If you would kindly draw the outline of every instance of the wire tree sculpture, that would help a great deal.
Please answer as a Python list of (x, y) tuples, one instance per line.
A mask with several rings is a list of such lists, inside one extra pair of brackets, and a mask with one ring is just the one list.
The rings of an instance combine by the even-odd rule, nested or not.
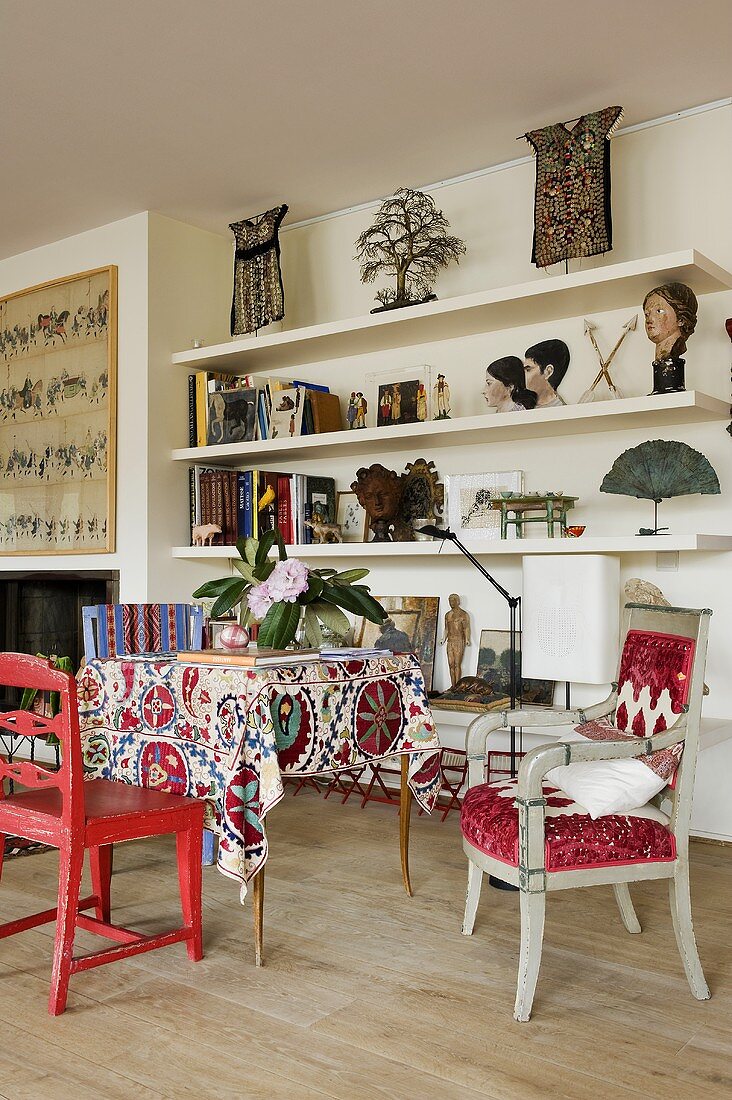
[(401, 187), (394, 195), (383, 202), (376, 214), (373, 224), (361, 233), (356, 242), (356, 257), (361, 263), (361, 279), (363, 283), (373, 283), (381, 274), (390, 274), (396, 277), (396, 287), (379, 290), (375, 297), (380, 304), (373, 312), (419, 304), (437, 298), (432, 289), (439, 270), (466, 253), (466, 246), (461, 240), (448, 234), (449, 223), (430, 197), (424, 193)]

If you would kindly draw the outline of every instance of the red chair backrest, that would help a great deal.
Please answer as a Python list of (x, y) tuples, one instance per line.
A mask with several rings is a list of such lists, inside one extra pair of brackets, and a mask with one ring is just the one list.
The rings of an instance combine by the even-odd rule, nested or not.
[(70, 674), (54, 668), (48, 660), (25, 654), (0, 652), (0, 684), (21, 689), (30, 688), (42, 692), (58, 692), (61, 711), (54, 717), (47, 717), (25, 710), (0, 712), (0, 731), (11, 736), (32, 737), (56, 736), (60, 745), (60, 762), (58, 771), (30, 761), (9, 761), (0, 753), (0, 798), (4, 797), (2, 781), (7, 778), (25, 787), (35, 789), (53, 787), (59, 788), (62, 800), (62, 824), (69, 826), (84, 820), (83, 777), (76, 685), (74, 677)]

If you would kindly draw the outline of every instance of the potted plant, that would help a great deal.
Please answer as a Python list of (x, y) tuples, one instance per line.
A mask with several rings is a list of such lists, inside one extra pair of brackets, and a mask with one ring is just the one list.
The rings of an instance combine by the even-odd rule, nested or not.
[[(240, 559), (233, 562), (241, 577), (231, 576), (207, 582), (194, 591), (193, 598), (216, 598), (210, 611), (213, 618), (224, 614), (237, 604), (241, 605), (240, 623), (244, 627), (259, 622), (258, 646), (284, 649), (301, 637), (311, 646), (317, 648), (324, 643), (323, 629), (340, 638), (345, 637), (351, 626), (345, 610), (379, 624), (386, 618), (386, 612), (371, 595), (367, 586), (359, 583), (370, 572), (366, 568), (357, 568), (339, 572), (334, 569), (311, 569), (299, 559), (288, 558), (280, 530), (265, 532), (260, 541), (250, 538), (237, 540), (236, 546)], [(278, 559), (270, 558), (270, 550), (277, 545)]]

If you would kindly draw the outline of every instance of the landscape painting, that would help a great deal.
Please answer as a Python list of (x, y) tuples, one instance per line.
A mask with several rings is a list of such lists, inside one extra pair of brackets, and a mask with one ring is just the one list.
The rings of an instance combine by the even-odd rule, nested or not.
[(116, 366), (117, 345), (116, 268), (110, 266), (35, 287), (0, 300), (0, 554), (43, 554), (114, 551)]

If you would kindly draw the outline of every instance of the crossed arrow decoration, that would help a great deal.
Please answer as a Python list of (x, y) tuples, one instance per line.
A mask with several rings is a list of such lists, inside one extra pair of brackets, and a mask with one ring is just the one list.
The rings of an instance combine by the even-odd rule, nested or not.
[(620, 336), (607, 357), (603, 357), (594, 334), (597, 327), (594, 323), (585, 318), (584, 323), (584, 332), (589, 338), (597, 354), (600, 364), (600, 369), (590, 388), (582, 396), (579, 403), (586, 403), (592, 401), (594, 391), (604, 377), (612, 399), (621, 399), (623, 395), (615, 385), (609, 373), (609, 368), (617, 352), (628, 334), (636, 329), (637, 325), (638, 315), (634, 314), (624, 325)]

